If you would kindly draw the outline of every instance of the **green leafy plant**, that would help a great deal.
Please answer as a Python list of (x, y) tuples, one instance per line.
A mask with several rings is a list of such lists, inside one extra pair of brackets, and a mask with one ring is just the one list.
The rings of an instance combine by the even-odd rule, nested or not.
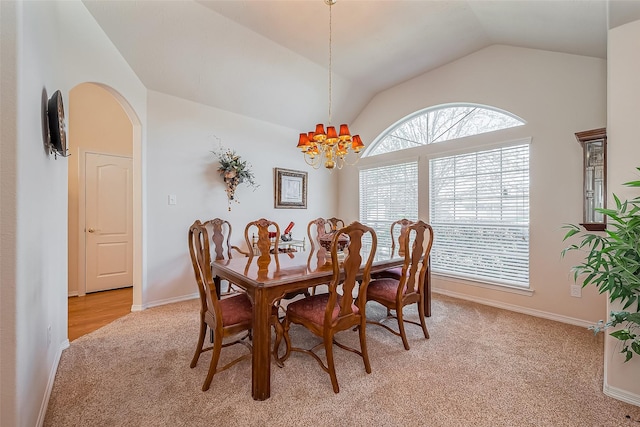
[(231, 210), (231, 201), (235, 201), (239, 203), (235, 196), (235, 191), (238, 185), (245, 183), (251, 187), (257, 188), (260, 185), (255, 182), (254, 175), (250, 168), (251, 165), (246, 161), (242, 160), (238, 154), (233, 150), (221, 147), (216, 151), (212, 151), (219, 161), (218, 171), (226, 184), (226, 192), (228, 197), (229, 205), (228, 209)]
[[(640, 196), (628, 201), (621, 201), (614, 193), (615, 209), (596, 209), (607, 218), (607, 229), (601, 233), (584, 232), (579, 226), (571, 224), (562, 227), (568, 230), (563, 240), (579, 235), (581, 241), (562, 250), (563, 257), (568, 251), (579, 251), (585, 253), (585, 258), (582, 263), (572, 268), (576, 282), (582, 277), (582, 286), (595, 285), (601, 294), (607, 292), (610, 302), (619, 301), (623, 306), (623, 311), (611, 311), (608, 323), (601, 322), (591, 328), (596, 333), (622, 324), (622, 328), (610, 333), (611, 336), (621, 341), (622, 347), (621, 353), (625, 354), (625, 362), (631, 359), (634, 353), (640, 355), (640, 203)], [(640, 181), (633, 181), (623, 184), (630, 187), (640, 187)]]

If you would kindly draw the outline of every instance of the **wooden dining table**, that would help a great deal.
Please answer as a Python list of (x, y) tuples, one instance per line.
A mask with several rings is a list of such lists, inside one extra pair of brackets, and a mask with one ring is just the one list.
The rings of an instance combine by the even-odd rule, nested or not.
[[(253, 304), (253, 342), (252, 365), (252, 395), (255, 400), (267, 400), (270, 396), (271, 354), (271, 327), (270, 318), (273, 304), (288, 293), (305, 289), (318, 285), (329, 283), (333, 275), (333, 271), (329, 255), (321, 250), (281, 253), (214, 261), (211, 266), (217, 290), (220, 286), (220, 280), (228, 280), (246, 291)], [(390, 252), (378, 250), (371, 269), (372, 273), (402, 265), (404, 258), (396, 256), (383, 255)], [(431, 288), (428, 278), (425, 285), (425, 315), (430, 317)]]

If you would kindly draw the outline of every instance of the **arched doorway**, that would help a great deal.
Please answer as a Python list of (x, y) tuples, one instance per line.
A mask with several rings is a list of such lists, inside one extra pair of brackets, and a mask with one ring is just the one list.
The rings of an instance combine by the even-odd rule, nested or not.
[(68, 233), (69, 251), (68, 258), (69, 296), (83, 296), (87, 293), (117, 288), (130, 287), (128, 311), (141, 309), (141, 259), (141, 232), (142, 228), (141, 199), (141, 127), (139, 119), (129, 104), (118, 92), (107, 86), (95, 83), (83, 83), (74, 87), (69, 94), (69, 168)]

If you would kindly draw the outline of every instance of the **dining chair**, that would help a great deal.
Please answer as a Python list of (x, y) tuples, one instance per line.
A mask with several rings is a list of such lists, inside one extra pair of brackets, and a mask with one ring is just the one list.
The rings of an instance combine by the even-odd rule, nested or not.
[[(246, 225), (244, 235), (247, 246), (251, 252), (249, 256), (257, 256), (258, 272), (263, 271), (267, 272), (269, 264), (274, 260), (277, 271), (280, 267), (278, 256), (271, 257), (271, 253), (278, 254), (279, 250), (278, 242), (280, 238), (280, 226), (275, 222), (261, 217), (260, 219), (250, 222)], [(283, 327), (281, 321), (279, 311), (285, 312), (285, 308), (282, 305), (282, 300), (289, 300), (302, 294), (309, 295), (308, 290), (300, 290), (286, 293), (283, 297), (275, 301), (271, 318), (273, 326), (276, 330), (276, 339), (274, 344), (273, 353), (275, 359), (278, 366), (282, 367), (282, 361), (278, 354), (279, 347), (283, 334)], [(254, 243), (257, 250), (258, 254), (254, 255)], [(257, 231), (257, 240), (253, 238)], [(271, 233), (275, 238), (269, 237)]]
[[(203, 392), (208, 390), (214, 375), (229, 368), (239, 362), (251, 357), (252, 347), (248, 340), (252, 326), (252, 304), (245, 293), (231, 296), (220, 300), (215, 291), (211, 268), (211, 261), (209, 239), (207, 228), (197, 219), (190, 228), (188, 233), (190, 254), (198, 287), (201, 304), (200, 311), (200, 327), (197, 347), (190, 365), (191, 369), (196, 366), (200, 355), (206, 351), (212, 350), (212, 355), (206, 379), (202, 387)], [(226, 364), (221, 368), (217, 368), (222, 347), (241, 344), (249, 348), (249, 353), (239, 356)], [(203, 348), (207, 327), (213, 332), (214, 338), (211, 346)], [(237, 338), (223, 344), (224, 339), (232, 336)], [(246, 332), (241, 338), (236, 337), (242, 332)]]
[[(406, 227), (403, 243), (404, 262), (401, 268), (400, 278), (386, 277), (372, 280), (368, 287), (366, 295), (367, 301), (374, 301), (387, 307), (387, 317), (380, 321), (368, 319), (367, 323), (381, 326), (396, 335), (401, 337), (406, 350), (410, 350), (404, 326), (405, 322), (421, 326), (426, 340), (429, 336), (425, 321), (425, 306), (424, 298), (426, 273), (428, 268), (429, 256), (433, 242), (433, 230), (431, 226), (422, 221), (418, 221)], [(411, 304), (418, 304), (420, 323), (405, 319), (403, 315), (403, 308)], [(398, 332), (382, 323), (384, 320), (396, 318), (398, 326)], [(395, 316), (391, 315), (391, 311), (395, 311)], [(413, 239), (411, 249), (409, 243)], [(285, 327), (285, 340), (286, 338), (286, 325)]]
[[(407, 227), (415, 222), (404, 218), (392, 223), (390, 228), (391, 244), (391, 251), (392, 257), (396, 252), (396, 246), (398, 249), (398, 256), (404, 256), (404, 243)], [(402, 272), (402, 267), (394, 267), (372, 274), (372, 279), (385, 278), (390, 278), (400, 280)], [(395, 244), (397, 240), (398, 245)]]
[[(313, 295), (290, 303), (287, 308), (284, 324), (284, 337), (286, 345), (286, 352), (281, 361), (285, 362), (293, 351), (311, 355), (330, 376), (334, 392), (338, 394), (339, 388), (336, 373), (333, 352), (334, 345), (357, 354), (363, 358), (366, 373), (372, 373), (366, 345), (366, 319), (365, 310), (367, 286), (370, 280), (370, 271), (377, 244), (377, 237), (373, 229), (358, 222), (355, 222), (341, 229), (334, 235), (331, 247), (333, 274), (328, 293)], [(302, 325), (323, 341), (310, 349), (306, 349), (292, 346), (289, 330), (292, 324)], [(338, 332), (358, 330), (361, 350), (354, 349), (336, 341), (335, 336)], [(348, 252), (342, 263), (338, 262), (338, 244), (341, 234), (349, 237)], [(361, 239), (367, 235), (371, 236), (372, 245), (364, 250)], [(326, 363), (315, 352), (320, 346), (324, 346)], [(360, 270), (364, 260), (364, 268), (360, 276)], [(354, 299), (354, 289), (358, 296)], [(362, 276), (361, 282), (356, 281)]]

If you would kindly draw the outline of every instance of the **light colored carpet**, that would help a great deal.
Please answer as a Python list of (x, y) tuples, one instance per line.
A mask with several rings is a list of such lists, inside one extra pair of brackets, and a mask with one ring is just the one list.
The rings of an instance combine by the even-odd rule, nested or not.
[[(367, 338), (373, 373), (366, 375), (361, 357), (335, 348), (340, 394), (333, 393), (329, 377), (308, 355), (294, 353), (281, 370), (272, 363), (271, 399), (262, 402), (251, 400), (251, 361), (245, 361), (215, 376), (209, 391), (201, 392), (211, 353), (202, 355), (196, 369), (189, 368), (198, 332), (198, 302), (194, 300), (158, 307), (128, 315), (95, 332), (75, 340), (62, 355), (45, 420), (44, 426), (268, 426), (325, 426), (348, 425), (391, 426), (423, 425), (434, 426), (554, 426), (638, 426), (640, 408), (609, 398), (602, 393), (603, 375), (603, 338), (585, 329), (442, 296), (434, 295), (433, 316), (426, 321), (432, 338), (425, 340), (418, 326), (407, 325), (411, 350), (405, 351), (399, 338), (376, 326), (367, 327)], [(310, 343), (315, 339), (305, 330), (294, 326), (291, 330), (294, 345)], [(340, 341), (357, 346), (357, 332), (347, 332), (338, 337)], [(224, 361), (244, 350), (239, 346), (223, 349)], [(383, 309), (370, 303), (366, 312), (371, 316), (383, 316)], [(407, 316), (417, 320), (416, 310), (406, 309)]]

